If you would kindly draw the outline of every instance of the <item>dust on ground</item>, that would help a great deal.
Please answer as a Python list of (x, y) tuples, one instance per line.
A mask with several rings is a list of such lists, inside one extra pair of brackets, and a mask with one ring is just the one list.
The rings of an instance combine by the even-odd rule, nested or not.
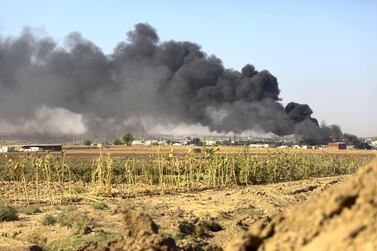
[(353, 176), (345, 182), (331, 188), (327, 191), (311, 198), (302, 204), (294, 207), (281, 214), (274, 216), (268, 223), (264, 222), (259, 222), (252, 225), (249, 232), (245, 234), (226, 249), (230, 251), (237, 250), (314, 250), (377, 250), (377, 159), (375, 161), (362, 168)]
[[(58, 245), (64, 245), (63, 250), (99, 250), (97, 238), (103, 240), (114, 239), (113, 244), (109, 242), (104, 244), (110, 250), (121, 250), (127, 246), (131, 247), (150, 248), (146, 250), (222, 250), (229, 242), (245, 233), (249, 227), (259, 220), (266, 223), (270, 221), (272, 216), (305, 200), (310, 196), (322, 192), (332, 185), (344, 180), (345, 176), (324, 178), (316, 178), (299, 181), (265, 185), (258, 185), (220, 189), (215, 189), (189, 193), (144, 195), (131, 198), (112, 198), (105, 201), (109, 208), (104, 210), (94, 209), (91, 205), (91, 201), (81, 200), (73, 206), (39, 206), (42, 212), (30, 215), (20, 214), (20, 221), (0, 223), (0, 250), (38, 250), (36, 245), (43, 246), (50, 250), (58, 250)], [(41, 224), (42, 219), (46, 214), (57, 215), (68, 207), (79, 214), (87, 216), (91, 221), (89, 231), (80, 234), (76, 233), (73, 228), (63, 227), (58, 224), (47, 226)], [(146, 219), (143, 226), (156, 224), (158, 230), (152, 226), (148, 231), (132, 230), (137, 222), (129, 223), (135, 217), (139, 219)], [(153, 224), (147, 219), (150, 215)], [(140, 212), (134, 214), (128, 212)]]

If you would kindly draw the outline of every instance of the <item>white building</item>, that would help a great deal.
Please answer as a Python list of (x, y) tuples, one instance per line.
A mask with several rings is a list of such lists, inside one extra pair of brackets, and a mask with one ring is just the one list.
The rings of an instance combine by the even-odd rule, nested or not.
[(215, 140), (204, 140), (204, 144), (207, 146), (215, 146), (217, 143), (217, 141)]
[(17, 151), (16, 150), (16, 148), (12, 146), (1, 146), (0, 149), (0, 153), (13, 152)]
[(132, 145), (144, 145), (144, 140), (133, 140), (131, 144)]
[(270, 148), (274, 146), (270, 144), (269, 144), (250, 144), (249, 147), (252, 148)]
[(23, 150), (26, 152), (37, 152), (42, 151), (44, 150), (40, 147), (34, 146), (31, 147)]

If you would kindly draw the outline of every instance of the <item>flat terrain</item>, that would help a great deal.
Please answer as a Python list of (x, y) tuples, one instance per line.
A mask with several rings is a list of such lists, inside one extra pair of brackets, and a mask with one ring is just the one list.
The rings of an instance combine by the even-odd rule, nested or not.
[[(165, 155), (173, 151), (176, 154), (181, 156), (193, 151), (193, 149), (203, 149), (203, 147), (189, 146), (175, 146), (163, 145), (161, 146), (103, 146), (100, 151), (99, 147), (85, 146), (63, 146), (63, 149), (68, 157), (81, 158), (98, 156), (101, 152), (104, 154), (111, 154), (112, 156), (136, 158), (141, 159), (153, 157), (157, 156), (158, 153)], [(339, 156), (353, 156), (353, 157), (369, 155), (373, 156), (377, 151), (377, 150), (353, 150), (355, 149), (345, 150), (329, 149), (325, 148), (317, 149), (295, 149), (289, 148), (285, 149), (271, 148), (253, 148), (242, 146), (215, 146), (213, 147), (205, 147), (211, 149), (215, 149), (222, 154), (237, 154), (245, 152), (254, 155), (263, 155), (267, 153), (275, 153), (279, 152), (313, 154), (327, 154)], [(9, 155), (25, 155), (25, 153), (19, 153), (0, 153), (0, 156)], [(60, 155), (60, 153), (52, 153), (55, 155)]]
[[(65, 153), (36, 153), (30, 154), (20, 153), (4, 154), (0, 155), (0, 190), (1, 200), (17, 209), (20, 220), (0, 222), (0, 250), (39, 250), (31, 246), (36, 245), (44, 250), (71, 250), (84, 251), (103, 250), (102, 245), (111, 245), (108, 240), (117, 239), (124, 250), (138, 250), (153, 243), (160, 247), (166, 244), (165, 240), (170, 238), (177, 244), (177, 249), (156, 248), (147, 250), (222, 250), (233, 240), (246, 233), (249, 227), (260, 221), (264, 224), (268, 224), (274, 216), (297, 205), (339, 183), (343, 183), (360, 167), (371, 161), (376, 151), (314, 149), (310, 150), (298, 149), (253, 149), (242, 147), (218, 147), (214, 148), (155, 146), (138, 146), (126, 147), (106, 147), (102, 149), (83, 147), (64, 147)], [(144, 217), (136, 213), (127, 216), (128, 212), (143, 212)], [(159, 231), (155, 232), (154, 221), (159, 227)], [(194, 148), (200, 149), (200, 153), (192, 153)], [(153, 235), (146, 234), (151, 230)]]
[[(109, 208), (102, 210), (91, 207), (92, 201), (84, 199), (69, 206), (39, 206), (41, 212), (29, 215), (20, 212), (20, 221), (4, 222), (0, 225), (0, 250), (25, 250), (37, 240), (49, 247), (53, 247), (54, 242), (69, 249), (72, 238), (66, 238), (74, 235), (74, 229), (56, 224), (52, 226), (43, 226), (41, 221), (45, 215), (50, 214), (55, 216), (67, 209), (73, 212), (86, 215), (90, 220), (90, 233), (76, 237), (83, 240), (72, 245), (72, 250), (79, 247), (89, 240), (95, 239), (98, 233), (107, 233), (122, 234), (122, 208), (128, 208), (139, 209), (150, 215), (160, 227), (160, 232), (174, 238), (179, 246), (199, 246), (208, 250), (210, 246), (223, 248), (227, 243), (246, 231), (249, 225), (260, 219), (267, 219), (280, 212), (307, 199), (310, 195), (319, 193), (336, 183), (343, 181), (347, 177), (339, 176), (330, 178), (318, 178), (299, 181), (274, 184), (227, 188), (219, 190), (208, 190), (192, 193), (182, 193), (167, 195), (147, 195), (124, 199), (116, 198), (103, 200)], [(198, 222), (213, 222), (220, 225), (222, 229), (207, 230), (197, 230)]]
[[(258, 155), (262, 154), (280, 152), (316, 154), (327, 154), (345, 156), (373, 155), (375, 151), (355, 150), (318, 149), (289, 149), (267, 148), (251, 148), (243, 146), (220, 146), (216, 147), (206, 147), (209, 148), (216, 149), (223, 154), (236, 154), (244, 152), (254, 155)], [(141, 158), (145, 157), (149, 157), (158, 153), (163, 154), (167, 154), (172, 151), (177, 154), (182, 155), (186, 154), (194, 149), (202, 149), (202, 147), (188, 146), (112, 146), (106, 147), (101, 148), (103, 153), (109, 153), (114, 156), (133, 157), (137, 157)], [(64, 148), (68, 156), (80, 157), (89, 156), (97, 156), (100, 151), (97, 147), (74, 146), (72, 147), (68, 146)]]

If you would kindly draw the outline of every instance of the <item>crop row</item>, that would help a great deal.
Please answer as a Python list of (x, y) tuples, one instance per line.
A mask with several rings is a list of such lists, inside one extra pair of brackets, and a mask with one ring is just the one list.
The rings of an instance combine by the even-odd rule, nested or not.
[(51, 202), (57, 197), (61, 203), (66, 196), (71, 197), (74, 193), (72, 186), (78, 182), (92, 188), (92, 192), (103, 194), (112, 194), (114, 186), (121, 184), (138, 187), (150, 185), (173, 188), (177, 190), (188, 190), (231, 186), (238, 185), (261, 184), (298, 180), (313, 177), (320, 177), (350, 174), (371, 160), (372, 156), (365, 156), (356, 158), (326, 154), (309, 154), (285, 152), (275, 152), (262, 155), (251, 155), (245, 152), (237, 154), (224, 154), (208, 148), (200, 153), (190, 153), (184, 156), (176, 156), (173, 151), (168, 154), (162, 154), (156, 153), (157, 157), (150, 159), (141, 159), (114, 157), (100, 153), (98, 157), (93, 159), (67, 158), (64, 153), (60, 156), (48, 154), (43, 156), (27, 155), (12, 157), (7, 156), (0, 159), (0, 182), (12, 182), (17, 184), (17, 199), (22, 195), (27, 202), (45, 199)]

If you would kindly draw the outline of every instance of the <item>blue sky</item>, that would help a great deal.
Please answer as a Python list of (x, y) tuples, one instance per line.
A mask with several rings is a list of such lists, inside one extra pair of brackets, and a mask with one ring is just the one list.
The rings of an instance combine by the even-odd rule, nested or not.
[(108, 1), (90, 0), (40, 1), (0, 0), (0, 36), (18, 35), (24, 26), (40, 28), (59, 41), (63, 41), (65, 36), (72, 31), (78, 31), (102, 48), (106, 53), (110, 53), (116, 44), (125, 39), (126, 32), (132, 29), (134, 24), (141, 22), (147, 22), (156, 28), (161, 40), (186, 40), (199, 43), (208, 54), (214, 54), (221, 59), (226, 67), (239, 69), (247, 63), (252, 63), (259, 69), (267, 69), (277, 77), (279, 81), (283, 103), (292, 101), (308, 103), (314, 111), (314, 116), (328, 124), (339, 124), (344, 131), (363, 136), (377, 135), (377, 1), (344, 1), (247, 1), (237, 0), (229, 1), (213, 0), (201, 1), (197, 0), (185, 1)]

